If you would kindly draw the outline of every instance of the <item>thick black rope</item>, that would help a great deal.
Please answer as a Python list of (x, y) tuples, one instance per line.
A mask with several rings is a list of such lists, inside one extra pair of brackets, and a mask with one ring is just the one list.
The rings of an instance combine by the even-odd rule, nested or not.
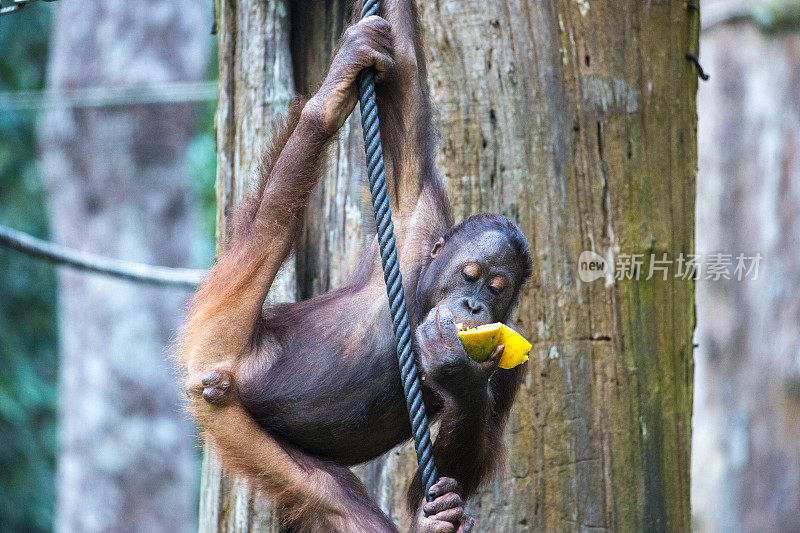
[[(411, 335), (397, 253), (390, 207), (388, 200), (375, 94), (374, 69), (370, 68), (362, 71), (358, 79), (361, 114), (372, 203), (375, 215), (380, 252), (392, 317), (394, 332), (397, 342), (397, 350), (402, 382), (409, 414), (422, 483), (426, 495), (438, 477), (433, 460), (432, 447), (428, 422), (423, 401), (421, 387), (411, 341)], [(364, 0), (361, 18), (377, 14), (380, 0)]]

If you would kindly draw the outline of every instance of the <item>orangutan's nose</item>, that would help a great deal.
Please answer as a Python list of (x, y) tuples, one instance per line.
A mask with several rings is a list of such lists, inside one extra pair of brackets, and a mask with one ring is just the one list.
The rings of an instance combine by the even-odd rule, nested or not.
[(469, 314), (474, 315), (482, 314), (485, 309), (484, 305), (475, 299), (473, 298), (468, 298), (463, 301), (464, 305)]

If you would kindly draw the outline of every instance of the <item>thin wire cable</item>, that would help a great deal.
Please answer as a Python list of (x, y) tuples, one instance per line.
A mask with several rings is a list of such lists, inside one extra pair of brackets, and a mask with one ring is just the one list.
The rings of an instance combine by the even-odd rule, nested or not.
[[(434, 463), (429, 427), (422, 396), (421, 387), (411, 341), (411, 335), (396, 247), (390, 206), (388, 200), (375, 94), (374, 69), (362, 70), (358, 78), (360, 106), (372, 203), (375, 215), (380, 252), (391, 312), (402, 382), (414, 439), (420, 474), (426, 496), (438, 477)], [(379, 0), (365, 0), (360, 18), (378, 14)]]
[(11, 110), (98, 107), (149, 104), (158, 104), (212, 101), (217, 99), (217, 81), (207, 82), (178, 82), (138, 87), (91, 87), (67, 90), (58, 90), (11, 92), (0, 93), (0, 110), (6, 111)]
[[(130, 281), (165, 286), (171, 286), (193, 291), (199, 286), (206, 272), (202, 270), (156, 266), (114, 259), (73, 249), (39, 239), (25, 233), (0, 225), (0, 246), (15, 250), (30, 257), (79, 270), (102, 274)], [(217, 99), (217, 82), (171, 83), (148, 87), (122, 87), (118, 88), (94, 87), (62, 91), (49, 91), (0, 93), (0, 110), (99, 107), (108, 106), (209, 101)]]
[(96, 254), (77, 250), (39, 239), (20, 231), (0, 225), (0, 246), (15, 250), (28, 256), (55, 264), (67, 266), (79, 270), (97, 273), (136, 282), (175, 287), (191, 291), (195, 290), (201, 283), (206, 271), (193, 269), (156, 266), (110, 258)]

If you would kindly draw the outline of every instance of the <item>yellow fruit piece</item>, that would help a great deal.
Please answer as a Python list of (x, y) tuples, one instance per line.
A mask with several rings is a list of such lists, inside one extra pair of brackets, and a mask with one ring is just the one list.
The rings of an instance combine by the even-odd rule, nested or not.
[(505, 369), (511, 369), (528, 360), (528, 353), (532, 347), (531, 343), (514, 330), (502, 323), (495, 323), (464, 330), (461, 324), (457, 324), (459, 331), (459, 337), (467, 353), (476, 361), (483, 362), (490, 356), (495, 347), (501, 344), (505, 346), (504, 351), (499, 363), (499, 367)]
[(498, 323), (484, 325), (469, 329), (463, 329), (463, 325), (455, 324), (459, 330), (459, 337), (468, 355), (478, 362), (483, 362), (489, 357), (494, 349), (497, 345), (497, 341), (503, 324)]

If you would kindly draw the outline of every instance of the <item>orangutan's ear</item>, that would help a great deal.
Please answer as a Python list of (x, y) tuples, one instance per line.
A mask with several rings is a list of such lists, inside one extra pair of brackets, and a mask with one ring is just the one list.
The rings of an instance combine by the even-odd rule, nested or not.
[(430, 253), (431, 258), (436, 258), (444, 245), (444, 239), (439, 239), (434, 245)]

